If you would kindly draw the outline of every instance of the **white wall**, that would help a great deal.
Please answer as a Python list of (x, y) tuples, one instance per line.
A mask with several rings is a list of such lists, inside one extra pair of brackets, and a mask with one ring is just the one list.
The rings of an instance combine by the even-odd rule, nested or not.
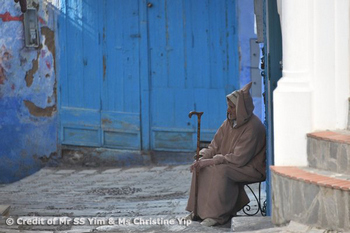
[(306, 141), (306, 133), (321, 130), (346, 129), (347, 119), (349, 88), (349, 0), (282, 0), (278, 2), (281, 20), (283, 47), (283, 74), (274, 93), (274, 109), (275, 165), (290, 165), (307, 166)]

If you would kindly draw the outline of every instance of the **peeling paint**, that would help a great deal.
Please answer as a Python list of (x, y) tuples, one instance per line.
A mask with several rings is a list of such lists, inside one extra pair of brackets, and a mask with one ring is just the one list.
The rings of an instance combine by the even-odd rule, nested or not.
[(4, 84), (6, 79), (7, 79), (6, 75), (6, 71), (10, 69), (11, 67), (10, 61), (12, 58), (12, 57), (11, 53), (7, 50), (5, 46), (2, 46), (0, 50), (0, 84), (2, 85)]
[(53, 30), (55, 26), (56, 3), (50, 5), (44, 0), (32, 0), (27, 2), (37, 8), (41, 45), (36, 49), (24, 47), (23, 16), (20, 12), (19, 6), (10, 1), (1, 1), (0, 24), (0, 100), (0, 161), (0, 183), (9, 183), (20, 179), (37, 171), (44, 165), (50, 163), (57, 150), (57, 126), (58, 122), (57, 113), (57, 106), (55, 60), (55, 34)]
[(38, 60), (40, 53), (39, 51), (38, 54), (37, 58), (32, 61), (32, 69), (30, 69), (30, 70), (26, 72), (25, 80), (26, 82), (26, 86), (29, 87), (32, 85), (34, 77), (33, 75), (38, 71)]
[(6, 78), (4, 70), (2, 66), (0, 64), (0, 85), (3, 85), (5, 82)]
[(37, 106), (33, 103), (31, 101), (25, 100), (23, 101), (25, 105), (29, 111), (31, 115), (38, 117), (51, 117), (56, 110), (56, 106), (55, 105), (50, 107), (42, 108)]
[(56, 54), (55, 48), (55, 44), (54, 31), (49, 28), (45, 26), (46, 27), (41, 27), (41, 34), (45, 36), (45, 44), (48, 48), (48, 49), (53, 55), (54, 58)]
[[(41, 30), (42, 35), (46, 36), (45, 37), (45, 44), (48, 48), (48, 50), (52, 53), (53, 59), (53, 67), (55, 71), (56, 69), (56, 63), (55, 59), (56, 55), (55, 42), (55, 38), (54, 31), (47, 27), (42, 27)], [(46, 63), (48, 69), (51, 69), (51, 64), (47, 62)], [(56, 99), (56, 81), (54, 87), (54, 93)], [(47, 78), (49, 77), (48, 74), (47, 73), (45, 77)]]
[(103, 80), (105, 80), (106, 74), (106, 67), (107, 69), (106, 64), (106, 58), (104, 54), (103, 59)]
[(113, 123), (110, 119), (106, 118), (103, 118), (102, 120), (102, 124), (112, 124)]

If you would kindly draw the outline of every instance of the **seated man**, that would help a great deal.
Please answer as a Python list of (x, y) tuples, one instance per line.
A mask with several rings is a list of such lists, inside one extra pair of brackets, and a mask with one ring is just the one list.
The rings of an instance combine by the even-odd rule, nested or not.
[[(209, 146), (200, 151), (201, 159), (191, 165), (191, 172), (199, 168), (197, 216), (204, 219), (201, 224), (207, 226), (212, 226), (216, 224), (224, 224), (250, 201), (245, 192), (243, 183), (259, 182), (265, 180), (266, 174), (265, 167), (266, 154), (265, 128), (257, 116), (253, 114), (254, 105), (249, 91), (252, 84), (251, 82), (240, 90), (237, 90), (227, 96), (227, 118), (219, 128)], [(193, 172), (189, 198), (186, 210), (192, 212), (185, 219), (193, 219), (193, 215), (195, 199), (195, 173)]]

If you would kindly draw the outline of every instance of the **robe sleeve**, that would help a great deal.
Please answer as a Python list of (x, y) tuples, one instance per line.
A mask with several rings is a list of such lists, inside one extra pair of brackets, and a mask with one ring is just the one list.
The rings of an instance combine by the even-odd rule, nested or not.
[(220, 148), (220, 144), (224, 136), (224, 132), (223, 128), (226, 121), (220, 126), (220, 127), (214, 136), (214, 137), (210, 144), (209, 144), (208, 148), (204, 148), (198, 153), (203, 156), (203, 159), (207, 159), (212, 158), (219, 152)]
[(238, 167), (242, 167), (249, 163), (255, 156), (256, 154), (256, 149), (258, 145), (261, 140), (265, 140), (261, 132), (257, 129), (253, 127), (248, 127), (242, 134), (240, 138), (238, 140), (236, 144), (233, 152), (228, 154), (224, 155), (225, 160), (221, 159), (219, 163), (223, 163), (228, 162), (237, 166)]

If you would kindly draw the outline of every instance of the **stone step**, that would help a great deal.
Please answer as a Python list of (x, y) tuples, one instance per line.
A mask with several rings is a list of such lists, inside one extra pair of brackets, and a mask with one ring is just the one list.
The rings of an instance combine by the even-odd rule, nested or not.
[(341, 173), (350, 174), (350, 157), (347, 155), (350, 155), (350, 131), (346, 130), (339, 131), (328, 131), (316, 132), (307, 134), (307, 146), (308, 162), (310, 167), (321, 169), (329, 171)]
[(243, 216), (241, 217), (233, 217), (231, 220), (231, 231), (234, 232), (248, 232), (266, 229), (270, 229), (274, 227), (271, 221), (271, 217), (267, 216)]
[(0, 205), (0, 215), (2, 216), (6, 216), (8, 213), (10, 209), (10, 205)]
[(272, 176), (272, 222), (276, 225), (284, 225), (290, 221), (294, 221), (311, 226), (324, 228), (331, 230), (350, 230), (350, 176), (312, 168), (304, 167), (280, 166), (271, 166)]

